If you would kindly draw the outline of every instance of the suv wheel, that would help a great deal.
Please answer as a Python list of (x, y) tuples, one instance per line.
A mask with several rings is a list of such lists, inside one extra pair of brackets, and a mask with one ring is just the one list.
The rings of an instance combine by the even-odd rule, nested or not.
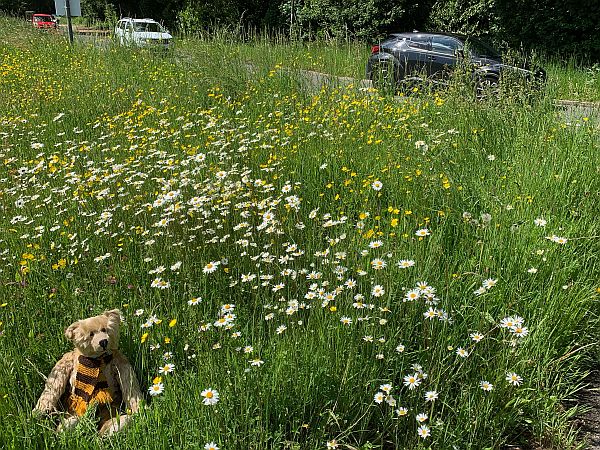
[(373, 65), (372, 69), (371, 78), (374, 87), (383, 92), (390, 92), (395, 91), (397, 83), (395, 73), (394, 64), (390, 61), (381, 61)]
[(478, 79), (475, 87), (475, 91), (476, 99), (479, 100), (493, 99), (498, 97), (499, 93), (499, 81), (497, 77), (491, 76), (486, 76)]

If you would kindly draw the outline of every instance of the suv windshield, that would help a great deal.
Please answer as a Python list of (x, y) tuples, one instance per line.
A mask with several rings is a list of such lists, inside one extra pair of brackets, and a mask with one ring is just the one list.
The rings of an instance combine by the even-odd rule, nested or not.
[(501, 57), (500, 53), (485, 43), (475, 38), (469, 37), (465, 43), (465, 47), (469, 49), (479, 57), (483, 57), (495, 59), (500, 59)]
[(135, 22), (134, 24), (134, 28), (136, 32), (157, 32), (161, 33), (166, 31), (165, 30), (159, 23), (153, 22)]

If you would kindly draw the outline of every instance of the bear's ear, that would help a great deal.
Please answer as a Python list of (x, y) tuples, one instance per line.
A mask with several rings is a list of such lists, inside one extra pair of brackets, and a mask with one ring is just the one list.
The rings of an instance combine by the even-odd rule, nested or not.
[(70, 325), (65, 331), (65, 336), (68, 340), (72, 341), (74, 337), (75, 330), (79, 327), (79, 321)]
[(120, 324), (121, 319), (121, 315), (120, 310), (116, 309), (104, 312), (104, 315), (117, 324)]

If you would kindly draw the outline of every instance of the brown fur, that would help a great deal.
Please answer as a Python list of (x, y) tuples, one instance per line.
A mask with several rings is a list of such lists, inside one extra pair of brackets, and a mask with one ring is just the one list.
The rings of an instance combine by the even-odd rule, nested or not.
[[(78, 364), (78, 357), (82, 355), (95, 358), (107, 352), (113, 355), (111, 362), (104, 367), (103, 372), (108, 382), (110, 394), (114, 400), (113, 404), (126, 406), (128, 413), (134, 414), (138, 411), (142, 395), (132, 367), (126, 357), (119, 352), (118, 347), (120, 320), (120, 312), (116, 310), (110, 310), (101, 315), (78, 321), (69, 326), (65, 331), (65, 336), (75, 345), (75, 350), (67, 353), (62, 357), (52, 370), (47, 379), (44, 390), (35, 407), (34, 413), (50, 413), (59, 411), (62, 397), (73, 393)], [(123, 428), (129, 421), (131, 416), (127, 414), (117, 415), (117, 407), (98, 408), (101, 419), (99, 429), (101, 434), (111, 434)], [(59, 431), (73, 426), (78, 422), (78, 417), (68, 413), (66, 418), (59, 426)]]

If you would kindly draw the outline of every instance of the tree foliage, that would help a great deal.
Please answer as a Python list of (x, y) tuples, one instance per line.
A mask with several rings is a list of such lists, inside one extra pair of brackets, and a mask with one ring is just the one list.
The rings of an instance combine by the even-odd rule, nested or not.
[(497, 0), (496, 8), (499, 31), (499, 37), (513, 46), (521, 45), (527, 48), (533, 48), (547, 52), (586, 56), (597, 60), (600, 56), (600, 7), (597, 0), (530, 0), (525, 7), (519, 0)]
[(11, 14), (20, 15), (24, 14), (27, 11), (33, 11), (37, 13), (54, 13), (54, 0), (0, 0), (0, 10)]
[(401, 1), (387, 5), (385, 0), (367, 0), (359, 3), (342, 0), (306, 0), (296, 6), (295, 11), (291, 10), (294, 2), (288, 2), (282, 6), (290, 9), (290, 21), (296, 20), (296, 26), (305, 31), (313, 32), (319, 36), (334, 38), (372, 38), (378, 31), (401, 17), (405, 11)]
[(428, 28), (438, 31), (454, 32), (468, 34), (492, 34), (496, 32), (496, 21), (495, 0), (447, 0), (443, 1), (436, 1), (432, 6), (428, 21)]

